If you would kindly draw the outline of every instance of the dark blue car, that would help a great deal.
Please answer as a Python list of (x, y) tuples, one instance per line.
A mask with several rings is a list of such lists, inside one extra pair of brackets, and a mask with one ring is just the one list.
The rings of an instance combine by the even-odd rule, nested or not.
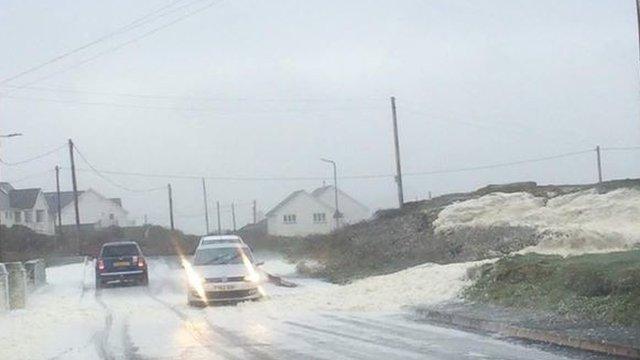
[(137, 243), (130, 241), (115, 242), (105, 243), (102, 247), (96, 262), (95, 272), (96, 276), (96, 289), (101, 288), (108, 284), (117, 283), (121, 284), (130, 283), (148, 286), (148, 267), (145, 259)]

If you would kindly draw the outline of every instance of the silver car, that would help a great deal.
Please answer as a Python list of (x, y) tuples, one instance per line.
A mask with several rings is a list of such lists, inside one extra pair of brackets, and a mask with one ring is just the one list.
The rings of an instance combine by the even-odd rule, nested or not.
[(255, 263), (250, 249), (245, 243), (224, 243), (199, 246), (196, 251), (193, 259), (193, 263), (186, 268), (189, 282), (188, 303), (193, 306), (203, 306), (211, 303), (226, 302), (237, 302), (249, 300), (257, 300), (263, 296), (262, 284), (263, 277), (257, 268), (262, 263)]

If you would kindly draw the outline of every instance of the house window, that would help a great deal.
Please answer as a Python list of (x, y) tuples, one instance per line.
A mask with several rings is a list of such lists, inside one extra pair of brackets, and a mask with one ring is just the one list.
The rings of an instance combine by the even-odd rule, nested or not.
[(45, 210), (36, 210), (36, 222), (40, 223), (45, 221)]
[(33, 212), (31, 210), (28, 210), (24, 211), (24, 218), (26, 223), (32, 223), (33, 221)]
[(296, 215), (294, 214), (286, 214), (288, 215), (283, 215), (283, 223), (288, 224), (295, 224), (296, 222)]
[(313, 222), (316, 223), (326, 223), (326, 214), (324, 213), (314, 213), (313, 216)]
[(18, 223), (22, 222), (22, 213), (18, 211), (17, 210), (14, 214), (14, 218), (16, 223)]
[(5, 218), (7, 219), (11, 219), (11, 212), (7, 211), (5, 211)]
[(112, 213), (109, 214), (109, 219), (112, 220), (116, 219), (115, 218), (114, 214)]

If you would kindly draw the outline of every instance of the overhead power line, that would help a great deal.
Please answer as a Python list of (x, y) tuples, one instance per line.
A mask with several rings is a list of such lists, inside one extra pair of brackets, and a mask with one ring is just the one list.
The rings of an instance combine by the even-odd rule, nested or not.
[(121, 189), (126, 191), (139, 193), (156, 191), (160, 190), (164, 190), (165, 186), (146, 189), (136, 189), (130, 188), (119, 183), (102, 174), (102, 172), (98, 170), (94, 167), (77, 147), (74, 143), (73, 148), (80, 157), (91, 170), (95, 174), (107, 182)]
[[(178, 111), (198, 113), (205, 113), (220, 114), (226, 112), (212, 107), (171, 106), (145, 105), (113, 102), (91, 101), (83, 101), (56, 99), (37, 97), (23, 96), (5, 95), (2, 99), (10, 99), (24, 101), (38, 101), (65, 104), (87, 106), (109, 107), (118, 108), (125, 108), (145, 110)], [(332, 108), (314, 109), (303, 108), (299, 109), (293, 108), (289, 108), (285, 109), (281, 108), (270, 111), (263, 109), (256, 110), (256, 112), (261, 114), (269, 112), (272, 113), (306, 112), (304, 113), (319, 112), (326, 113), (330, 111), (338, 111), (351, 110), (354, 108), (344, 107), (336, 107)], [(358, 109), (369, 109), (365, 106), (359, 106)], [(284, 99), (280, 101), (286, 101)]]
[(563, 158), (565, 158), (588, 153), (594, 153), (593, 148), (588, 150), (585, 150), (565, 153), (551, 156), (528, 159), (522, 160), (499, 163), (487, 165), (443, 170), (420, 172), (406, 173), (406, 175), (411, 176), (429, 175), (462, 172), (506, 167), (519, 165), (523, 164), (540, 162)]
[[(115, 92), (88, 90), (83, 90), (53, 87), (33, 86), (0, 85), (0, 87), (19, 90), (26, 90), (42, 92), (105, 96), (114, 97), (122, 97), (138, 99), (153, 100), (195, 101), (200, 102), (227, 102), (231, 101), (238, 102), (262, 102), (266, 103), (277, 102), (329, 102), (380, 101), (387, 98), (381, 97), (352, 97), (340, 98), (318, 97), (279, 98), (230, 97), (202, 96), (194, 96), (171, 94), (134, 93), (126, 92)], [(56, 99), (40, 98), (28, 98), (9, 96), (5, 96), (8, 98), (42, 101), (56, 101)]]
[(3, 160), (5, 159), (0, 158), (0, 163), (6, 166), (15, 166), (27, 163), (43, 158), (52, 154), (60, 150), (66, 146), (66, 144), (62, 144), (62, 145), (50, 150), (35, 156), (29, 158), (14, 162), (8, 162)]
[[(20, 88), (35, 84), (52, 77), (56, 76), (74, 69), (110, 53), (114, 52), (134, 43), (186, 19), (204, 11), (218, 3), (214, 1), (206, 5), (189, 12), (188, 13), (160, 26), (156, 27), (129, 40), (107, 49), (83, 60), (76, 62), (70, 66), (36, 79), (35, 80), (22, 85)], [(203, 0), (198, 0), (198, 2)]]
[[(92, 172), (109, 183), (124, 190), (132, 192), (148, 192), (160, 190), (164, 190), (166, 186), (161, 186), (148, 189), (133, 189), (125, 186), (109, 178), (104, 174), (114, 175), (161, 179), (176, 179), (199, 180), (203, 178), (208, 180), (229, 181), (254, 181), (258, 182), (263, 181), (267, 182), (274, 181), (309, 181), (328, 180), (330, 176), (284, 176), (262, 177), (228, 176), (204, 176), (201, 174), (181, 174), (159, 173), (130, 172), (126, 171), (100, 170), (91, 164), (78, 148), (74, 147), (79, 156), (89, 167), (89, 169), (78, 168), (77, 171), (87, 171)], [(428, 171), (412, 172), (406, 172), (404, 176), (422, 176), (443, 174), (484, 170), (496, 168), (516, 166), (525, 164), (549, 161), (559, 159), (572, 157), (584, 154), (593, 153), (593, 149), (583, 150), (563, 153), (549, 156), (475, 166)], [(395, 175), (390, 173), (385, 174), (370, 174), (348, 175), (338, 178), (346, 180), (371, 179), (393, 179)], [(606, 148), (604, 149), (627, 150), (640, 150), (640, 146), (635, 147)]]
[(7, 77), (0, 80), (0, 84), (5, 84), (39, 70), (45, 67), (86, 49), (122, 34), (147, 24), (172, 13), (178, 11), (187, 6), (193, 5), (195, 3), (203, 1), (203, 0), (192, 1), (187, 4), (164, 13), (161, 13), (164, 11), (183, 1), (184, 0), (175, 0), (170, 3), (152, 11), (111, 32), (108, 33), (80, 46), (64, 52), (48, 60), (24, 70), (16, 74)]
[[(151, 178), (200, 180), (204, 178), (208, 180), (233, 181), (307, 181), (328, 180), (330, 176), (285, 176), (263, 177), (223, 176), (208, 176), (200, 174), (178, 174), (156, 173), (130, 172), (125, 171), (99, 170), (100, 173), (106, 174), (128, 176)], [(477, 166), (418, 172), (408, 172), (404, 174), (407, 176), (421, 176), (461, 172), (482, 170), (503, 167), (515, 166), (530, 163), (541, 162), (570, 157), (588, 153), (594, 153), (593, 149), (565, 153), (549, 156), (513, 161)], [(394, 174), (388, 173), (386, 174), (366, 174), (341, 176), (340, 179), (369, 179), (394, 178)], [(76, 169), (80, 171), (99, 171), (95, 168), (90, 170), (84, 169)]]
[[(179, 179), (200, 180), (204, 178), (208, 180), (218, 180), (241, 181), (273, 181), (288, 180), (292, 181), (309, 180), (327, 180), (329, 177), (298, 176), (294, 177), (250, 177), (228, 176), (206, 176), (198, 175), (176, 174), (160, 174), (133, 172), (116, 171), (106, 170), (100, 170), (100, 172), (105, 174), (129, 176), (152, 178), (171, 179)], [(77, 171), (91, 171), (93, 170), (78, 168)]]
[(600, 149), (603, 151), (623, 151), (640, 150), (640, 146), (630, 146), (628, 147), (604, 147)]
[(22, 182), (28, 180), (32, 179), (41, 178), (54, 172), (56, 171), (54, 169), (50, 169), (48, 170), (30, 174), (14, 180), (7, 180), (7, 182), (13, 184)]

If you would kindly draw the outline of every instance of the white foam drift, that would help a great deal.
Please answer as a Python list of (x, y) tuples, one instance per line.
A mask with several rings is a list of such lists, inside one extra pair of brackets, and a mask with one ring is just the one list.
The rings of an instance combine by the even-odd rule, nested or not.
[(619, 250), (627, 249), (640, 242), (640, 191), (633, 189), (619, 189), (605, 194), (599, 194), (593, 190), (583, 191), (557, 197), (547, 200), (525, 192), (511, 193), (495, 193), (453, 204), (442, 210), (434, 224), (437, 232), (468, 226), (475, 227), (504, 226), (525, 226), (537, 229), (540, 233), (542, 239), (537, 246), (527, 250), (547, 253), (570, 254)]

